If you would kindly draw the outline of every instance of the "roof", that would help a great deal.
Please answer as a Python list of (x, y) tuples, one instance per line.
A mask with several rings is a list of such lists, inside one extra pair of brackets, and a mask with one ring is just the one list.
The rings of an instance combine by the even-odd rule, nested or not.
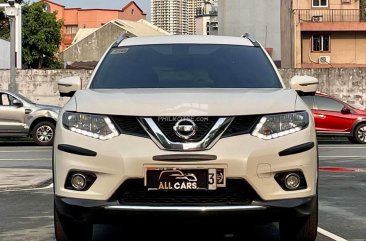
[(113, 20), (106, 24), (106, 25), (110, 23), (114, 24), (130, 33), (135, 36), (142, 36), (163, 35), (171, 35), (168, 32), (154, 25), (147, 21), (142, 19), (138, 21), (115, 19), (117, 20)]
[(43, 2), (47, 2), (61, 7), (65, 7), (65, 6), (55, 2), (48, 0), (42, 0)]
[(77, 32), (72, 43), (73, 44), (74, 44), (82, 40), (86, 37), (88, 36), (97, 30), (99, 28), (80, 28)]
[(199, 35), (171, 35), (169, 36), (161, 36), (145, 37), (141, 37), (129, 38), (121, 42), (120, 46), (144, 45), (151, 44), (209, 44), (221, 44), (234, 45), (249, 46), (253, 46), (252, 42), (246, 38), (240, 37), (219, 36), (207, 35), (209, 36)]
[(141, 8), (137, 5), (135, 1), (130, 1), (127, 5), (123, 7), (121, 11), (123, 12), (124, 11), (130, 6), (134, 4), (141, 12), (142, 13), (145, 15), (146, 15)]
[(64, 50), (64, 52), (71, 48), (76, 44), (83, 40), (92, 34), (102, 29), (107, 27), (111, 24), (112, 24), (121, 28), (121, 32), (127, 32), (134, 36), (149, 36), (166, 35), (170, 35), (170, 33), (154, 25), (147, 21), (142, 19), (138, 21), (115, 19), (96, 29), (89, 28), (83, 29), (79, 29), (71, 46), (70, 46)]

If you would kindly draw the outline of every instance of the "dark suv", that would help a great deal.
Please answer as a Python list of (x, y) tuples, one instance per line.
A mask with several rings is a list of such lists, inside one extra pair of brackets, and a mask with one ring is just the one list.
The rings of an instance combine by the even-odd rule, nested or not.
[(366, 144), (366, 111), (355, 108), (344, 102), (336, 98), (323, 93), (316, 93), (316, 96), (302, 96), (303, 99), (312, 111), (315, 120), (315, 124), (317, 135), (322, 136), (322, 135), (333, 136), (346, 136), (352, 143), (359, 144)]

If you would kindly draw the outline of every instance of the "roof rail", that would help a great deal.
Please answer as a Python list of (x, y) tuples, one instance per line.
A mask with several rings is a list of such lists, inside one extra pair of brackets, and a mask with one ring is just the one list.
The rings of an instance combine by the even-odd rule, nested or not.
[(260, 45), (257, 41), (254, 36), (249, 33), (245, 33), (242, 37), (246, 38), (251, 41), (254, 46), (256, 47), (260, 47)]
[(114, 48), (118, 47), (121, 42), (126, 39), (130, 37), (126, 34), (128, 33), (123, 33), (120, 35), (119, 36), (115, 42), (112, 47)]

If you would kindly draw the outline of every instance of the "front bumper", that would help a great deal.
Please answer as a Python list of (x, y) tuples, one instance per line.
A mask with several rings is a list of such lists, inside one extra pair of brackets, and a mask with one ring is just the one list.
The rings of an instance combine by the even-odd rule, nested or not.
[(289, 218), (306, 216), (311, 214), (316, 207), (317, 200), (317, 196), (303, 198), (274, 201), (254, 201), (250, 204), (246, 205), (228, 205), (206, 206), (189, 206), (185, 205), (177, 206), (144, 206), (122, 205), (117, 201), (101, 201), (80, 199), (60, 197), (55, 195), (55, 208), (60, 214), (69, 218), (77, 222), (86, 223), (118, 223), (133, 219), (138, 220), (143, 217), (145, 221), (158, 217), (162, 218), (171, 216), (175, 217), (179, 211), (179, 217), (191, 217), (203, 218), (208, 217), (213, 218), (218, 217), (223, 218), (227, 217), (231, 219), (234, 217), (244, 218), (253, 221), (278, 221)]

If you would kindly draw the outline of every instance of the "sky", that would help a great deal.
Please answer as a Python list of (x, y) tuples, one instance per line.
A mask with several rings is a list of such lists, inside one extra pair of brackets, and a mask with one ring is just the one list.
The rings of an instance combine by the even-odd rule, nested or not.
[[(71, 7), (90, 8), (103, 8), (116, 9), (120, 9), (124, 6), (130, 2), (130, 0), (50, 0), (52, 1), (59, 4), (63, 5), (66, 7)], [(148, 14), (148, 18), (150, 18), (150, 0), (135, 0), (135, 1), (144, 12), (144, 13)]]

